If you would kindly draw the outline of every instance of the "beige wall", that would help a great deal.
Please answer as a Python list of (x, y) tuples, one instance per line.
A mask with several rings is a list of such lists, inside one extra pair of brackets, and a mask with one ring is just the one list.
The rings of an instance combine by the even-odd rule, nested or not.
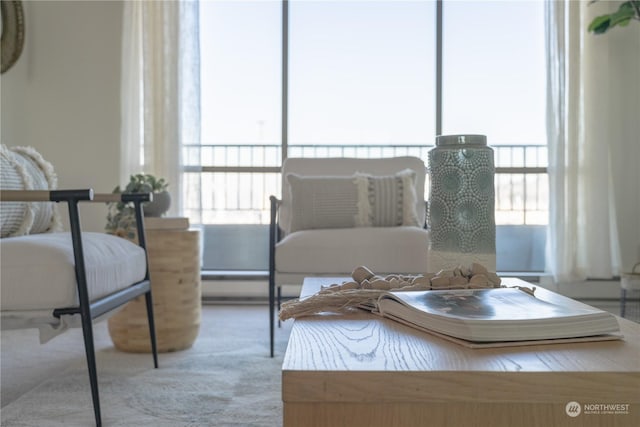
[[(54, 165), (58, 174), (60, 188), (82, 188), (91, 187), (100, 192), (111, 192), (119, 182), (120, 96), (120, 82), (122, 11), (122, 3), (118, 1), (23, 1), (25, 16), (26, 38), (23, 52), (17, 63), (0, 77), (1, 103), (1, 141), (8, 145), (31, 145)], [(99, 231), (103, 230), (106, 211), (104, 205), (82, 208), (83, 225), (88, 229)]]

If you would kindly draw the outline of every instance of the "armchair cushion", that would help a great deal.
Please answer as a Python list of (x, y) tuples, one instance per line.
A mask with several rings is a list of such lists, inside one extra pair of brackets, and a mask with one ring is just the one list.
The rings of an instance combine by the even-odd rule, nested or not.
[(302, 230), (288, 235), (276, 245), (275, 259), (276, 269), (279, 273), (303, 273), (307, 275), (340, 274), (350, 275), (354, 268), (359, 265), (365, 265), (377, 272), (384, 273), (423, 273), (428, 271), (427, 259), (429, 236), (428, 231), (419, 227), (402, 226), (398, 227), (365, 227), (342, 229)]
[[(73, 249), (70, 233), (48, 233), (1, 239), (2, 267), (1, 271), (2, 297), (0, 301), (2, 311), (33, 310), (51, 309), (53, 307), (73, 307), (78, 305)], [(82, 239), (90, 301), (105, 296), (145, 279), (146, 259), (144, 249), (127, 240), (107, 234), (85, 232)]]

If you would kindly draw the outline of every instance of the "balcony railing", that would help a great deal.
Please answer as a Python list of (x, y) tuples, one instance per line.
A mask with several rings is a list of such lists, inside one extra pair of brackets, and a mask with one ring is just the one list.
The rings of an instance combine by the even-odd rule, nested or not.
[[(183, 152), (185, 187), (183, 203), (185, 211), (193, 223), (210, 224), (265, 224), (269, 222), (269, 195), (280, 195), (281, 180), (280, 169), (283, 156), (281, 145), (183, 145)], [(493, 145), (496, 168), (495, 186), (496, 190), (496, 224), (501, 225), (546, 225), (548, 216), (548, 198), (547, 149), (545, 145)], [(434, 146), (402, 145), (387, 146), (375, 145), (288, 145), (288, 157), (351, 157), (368, 158), (402, 156), (417, 156), (427, 163), (428, 153)], [(424, 189), (428, 193), (428, 182)]]

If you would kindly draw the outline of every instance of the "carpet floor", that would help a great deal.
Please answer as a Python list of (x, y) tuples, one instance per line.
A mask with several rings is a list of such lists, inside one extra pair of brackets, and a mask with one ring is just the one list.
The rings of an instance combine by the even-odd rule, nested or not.
[[(191, 349), (159, 355), (159, 369), (153, 369), (152, 355), (125, 353), (115, 350), (109, 338), (105, 321), (95, 325), (97, 366), (104, 426), (156, 426), (160, 427), (233, 426), (282, 426), (281, 366), (292, 321), (286, 322), (276, 332), (276, 357), (269, 358), (268, 315), (266, 306), (204, 306), (200, 334)], [(20, 427), (65, 426), (95, 426), (81, 331), (72, 330), (44, 345), (39, 345), (36, 330), (2, 331), (1, 389), (2, 393), (1, 425)]]
[[(266, 306), (204, 305), (200, 333), (192, 348), (182, 351), (159, 354), (160, 369), (153, 369), (151, 355), (125, 353), (115, 350), (108, 334), (106, 321), (94, 326), (98, 373), (104, 426), (204, 427), (209, 426), (259, 426), (272, 427), (282, 425), (281, 368), (292, 321), (284, 322), (282, 328), (276, 330), (276, 358), (269, 358), (268, 317)], [(44, 345), (39, 344), (36, 330), (1, 331), (1, 425), (8, 427), (95, 426), (81, 331), (75, 328)], [(612, 301), (587, 301), (591, 304), (618, 314), (618, 304)], [(638, 302), (629, 309), (633, 321), (638, 321), (639, 306)]]

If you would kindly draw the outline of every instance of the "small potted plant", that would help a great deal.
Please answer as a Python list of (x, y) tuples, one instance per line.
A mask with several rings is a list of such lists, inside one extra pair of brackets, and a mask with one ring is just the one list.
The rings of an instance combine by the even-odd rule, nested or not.
[[(144, 215), (152, 217), (160, 217), (169, 209), (171, 200), (169, 192), (167, 190), (168, 184), (163, 177), (159, 179), (152, 175), (139, 173), (141, 174), (130, 175), (130, 181), (123, 190), (119, 185), (113, 191), (114, 194), (130, 193), (153, 193), (153, 200), (143, 204)], [(107, 223), (105, 229), (108, 233), (131, 239), (135, 239), (135, 222), (134, 209), (131, 203), (118, 202), (118, 203), (108, 203)]]

